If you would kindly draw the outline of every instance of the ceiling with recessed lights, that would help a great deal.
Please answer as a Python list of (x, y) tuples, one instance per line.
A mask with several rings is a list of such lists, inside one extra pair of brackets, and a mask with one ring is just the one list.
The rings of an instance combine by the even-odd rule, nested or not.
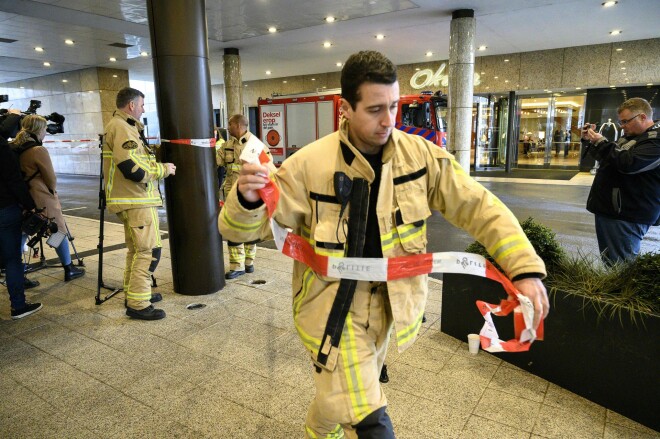
[[(213, 84), (223, 83), (222, 58), (223, 48), (234, 47), (240, 50), (243, 80), (255, 80), (270, 77), (280, 77), (336, 71), (350, 54), (361, 49), (379, 49), (398, 65), (448, 59), (451, 12), (457, 9), (474, 9), (477, 21), (475, 45), (487, 47), (475, 54), (481, 56), (652, 38), (660, 37), (660, 11), (657, 0), (620, 1), (612, 7), (602, 7), (603, 0), (410, 0), (206, 0), (210, 69)], [(132, 78), (150, 80), (152, 75), (146, 0), (87, 1), (75, 0), (0, 0), (0, 83), (97, 66), (128, 69)]]

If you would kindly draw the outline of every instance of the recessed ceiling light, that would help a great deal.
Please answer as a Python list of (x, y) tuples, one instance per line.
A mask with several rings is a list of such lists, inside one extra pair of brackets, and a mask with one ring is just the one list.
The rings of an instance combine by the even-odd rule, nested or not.
[(287, 83), (287, 80), (284, 80), (281, 82), (286, 83)]
[(576, 90), (580, 90), (583, 88), (579, 87), (575, 87)]
[(332, 46), (332, 43), (328, 41), (327, 41), (323, 43), (323, 47), (326, 48), (328, 48)]
[(620, 30), (614, 30), (609, 33), (609, 34), (613, 36), (615, 36), (620, 34), (623, 32)]
[(479, 73), (482, 75), (485, 75), (485, 72), (483, 71)]
[(606, 1), (602, 3), (602, 6), (606, 8), (609, 7), (611, 7), (617, 4), (619, 2), (617, 1)]
[(69, 81), (67, 79), (63, 79), (62, 81), (63, 83), (67, 83)]
[(115, 74), (112, 75), (113, 78), (117, 78), (119, 76)]
[(624, 72), (621, 74), (626, 75), (627, 75), (627, 72)]
[(377, 34), (375, 37), (376, 39), (381, 40), (385, 38), (386, 37), (382, 34)]
[(508, 62), (511, 60), (508, 59), (504, 59), (504, 62)]
[(109, 60), (111, 62), (115, 62), (118, 60), (114, 57), (110, 57)]
[(271, 71), (269, 70), (268, 70), (264, 73), (267, 75), (271, 75)]
[(622, 64), (626, 62), (625, 60), (621, 60), (620, 63)]
[(623, 50), (622, 48), (616, 48), (616, 51), (620, 51), (619, 52)]
[(648, 83), (645, 85), (650, 86), (654, 85), (652, 84), (654, 83)]
[(622, 70), (626, 70), (626, 67), (621, 67), (620, 69)]
[(273, 26), (272, 26), (268, 28), (268, 30), (270, 33), (274, 33), (277, 32), (277, 28)]
[(49, 62), (44, 62), (43, 65), (47, 67), (51, 66), (51, 63)]
[(479, 46), (478, 49), (480, 51), (485, 51), (487, 48), (487, 46), (483, 45), (481, 46)]
[(311, 78), (311, 81), (316, 81), (316, 78)]
[(24, 89), (25, 87), (24, 86), (20, 86), (20, 89)]
[(342, 63), (341, 62), (337, 62), (336, 65), (337, 67), (341, 67), (342, 65)]
[(143, 50), (140, 54), (140, 56), (145, 57), (147, 57), (148, 56), (148, 52), (144, 51)]
[(496, 76), (495, 75), (494, 79), (498, 79), (500, 77)]
[(42, 52), (45, 50), (42, 47), (38, 46), (33, 49), (38, 52)]
[(415, 68), (415, 71), (420, 71), (420, 68)]
[(425, 56), (427, 57), (431, 57), (433, 54), (433, 52), (429, 51), (427, 52), (426, 52)]
[(66, 39), (65, 42), (65, 44), (69, 45), (73, 45), (74, 43), (74, 41), (70, 39)]
[(508, 80), (503, 81), (506, 83), (507, 83), (510, 81)]
[(331, 23), (335, 21), (336, 20), (335, 17), (331, 16), (327, 16), (325, 19), (325, 20), (327, 23)]

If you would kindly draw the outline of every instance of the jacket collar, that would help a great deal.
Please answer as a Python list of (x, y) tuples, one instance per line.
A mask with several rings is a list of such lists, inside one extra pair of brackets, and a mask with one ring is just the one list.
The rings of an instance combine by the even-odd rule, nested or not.
[(121, 118), (129, 124), (129, 125), (134, 126), (139, 130), (137, 131), (143, 131), (144, 127), (142, 123), (123, 111), (119, 109), (118, 109), (114, 111), (113, 116), (117, 116)]

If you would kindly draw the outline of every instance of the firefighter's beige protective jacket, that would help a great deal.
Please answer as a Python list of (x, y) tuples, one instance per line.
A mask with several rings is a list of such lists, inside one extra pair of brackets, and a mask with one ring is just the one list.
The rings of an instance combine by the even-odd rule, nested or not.
[[(154, 206), (162, 206), (162, 200), (157, 180), (169, 176), (169, 172), (164, 164), (157, 162), (153, 149), (142, 140), (140, 133), (145, 127), (142, 123), (121, 110), (116, 110), (105, 128), (105, 133), (103, 139), (103, 169), (106, 187), (106, 199), (108, 210), (114, 214), (129, 209)], [(141, 181), (137, 182), (126, 178), (117, 166), (128, 160), (132, 160), (132, 172), (142, 175)]]
[[(491, 193), (468, 176), (449, 153), (418, 136), (407, 134), (395, 129), (383, 151), (382, 177), (378, 196), (377, 211), (383, 255), (389, 257), (425, 253), (427, 244), (426, 221), (432, 210), (440, 211), (448, 221), (468, 232), (485, 246), (511, 278), (524, 273), (545, 273), (544, 263), (536, 254), (513, 214)], [(348, 123), (345, 119), (339, 130), (305, 147), (286, 160), (272, 177), (280, 191), (279, 203), (274, 215), (276, 221), (309, 241), (317, 253), (330, 256), (343, 256), (347, 230), (339, 215), (341, 207), (336, 200), (333, 182), (334, 173), (340, 171), (352, 178), (363, 178), (373, 183), (374, 172), (366, 160), (349, 142), (347, 133)], [(293, 300), (294, 322), (300, 337), (315, 361), (327, 319), (339, 285), (339, 279), (324, 277), (296, 260), (293, 272)], [(428, 294), (427, 275), (422, 275), (387, 282), (399, 352), (412, 345), (420, 328)], [(218, 218), (219, 231), (227, 240), (243, 242), (269, 238), (270, 232), (265, 206), (247, 211), (240, 203), (234, 186)], [(331, 371), (336, 363), (338, 349), (333, 348), (326, 365)]]

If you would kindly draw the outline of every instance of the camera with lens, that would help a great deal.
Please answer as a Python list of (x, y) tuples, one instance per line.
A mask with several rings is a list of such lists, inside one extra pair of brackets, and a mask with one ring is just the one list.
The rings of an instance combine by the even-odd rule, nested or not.
[[(48, 133), (52, 135), (62, 133), (64, 132), (63, 125), (66, 117), (56, 112), (54, 112), (49, 115), (43, 116), (48, 122), (46, 129)], [(20, 128), (20, 122), (25, 115), (36, 114), (36, 112), (41, 106), (41, 101), (37, 100), (31, 100), (27, 110), (23, 111), (17, 121), (16, 126), (10, 127), (6, 127), (6, 133), (0, 133), (6, 137), (14, 137)], [(6, 109), (0, 109), (0, 124), (4, 123), (10, 112)], [(8, 101), (8, 95), (0, 95), (0, 103)]]
[(26, 213), (23, 218), (21, 225), (22, 231), (30, 237), (27, 245), (32, 248), (35, 248), (42, 238), (47, 238), (46, 243), (53, 248), (58, 247), (66, 236), (64, 233), (58, 231), (58, 227), (52, 218), (48, 218), (44, 215), (42, 213), (44, 209), (37, 209), (36, 211)]

